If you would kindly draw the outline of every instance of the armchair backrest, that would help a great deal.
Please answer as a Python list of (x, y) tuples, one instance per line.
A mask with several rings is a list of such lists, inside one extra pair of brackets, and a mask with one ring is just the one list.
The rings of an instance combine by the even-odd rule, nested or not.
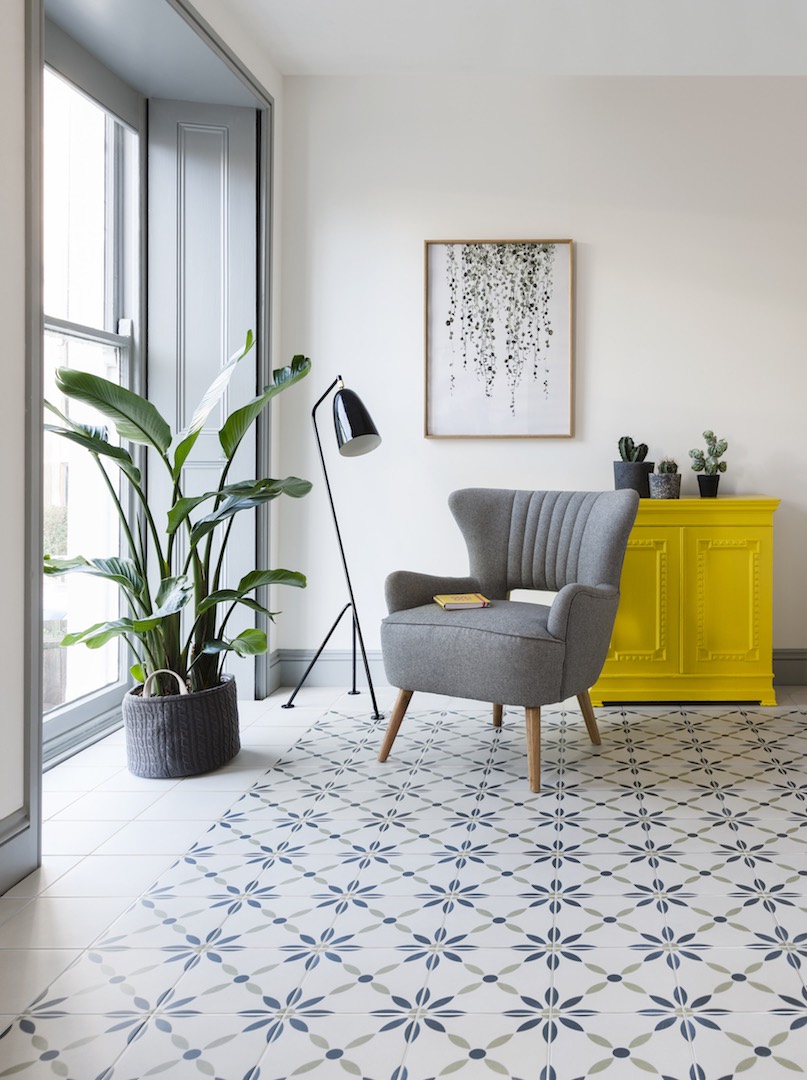
[(476, 488), (454, 491), (449, 497), (449, 506), (463, 534), (468, 551), (471, 575), (477, 579), (483, 592), (493, 598), (503, 599), (511, 589), (560, 590), (564, 585), (575, 582), (591, 585), (606, 584), (618, 588), (627, 540), (639, 505), (637, 492), (630, 490), (599, 492), (558, 491), (530, 491)]

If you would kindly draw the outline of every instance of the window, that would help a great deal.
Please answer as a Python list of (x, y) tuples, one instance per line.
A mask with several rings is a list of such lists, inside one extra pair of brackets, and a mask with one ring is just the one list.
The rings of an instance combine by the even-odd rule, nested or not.
[[(58, 367), (69, 366), (128, 384), (135, 374), (131, 329), (135, 312), (138, 276), (136, 235), (138, 135), (58, 73), (46, 68), (44, 82), (44, 389), (45, 400), (72, 419), (102, 426), (106, 421), (59, 395), (54, 378)], [(111, 584), (82, 573), (45, 578), (43, 612), (43, 709), (47, 734), (67, 732), (117, 706), (127, 680), (126, 658), (117, 640), (94, 652), (82, 647), (64, 648), (59, 644), (64, 634), (119, 615), (118, 591)], [(53, 556), (112, 556), (120, 553), (118, 521), (107, 487), (119, 491), (116, 470), (104, 474), (86, 451), (46, 431), (44, 443), (44, 551)]]

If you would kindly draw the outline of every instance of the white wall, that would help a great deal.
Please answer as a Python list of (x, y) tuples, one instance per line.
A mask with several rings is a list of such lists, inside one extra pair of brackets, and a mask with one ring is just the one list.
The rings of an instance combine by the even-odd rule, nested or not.
[(3, 577), (3, 617), (0, 623), (0, 664), (2, 752), (0, 756), (0, 820), (22, 805), (24, 777), (23, 744), (25, 727), (23, 684), (24, 615), (25, 611), (24, 550), (25, 327), (25, 257), (24, 0), (6, 0), (0, 6), (0, 101), (0, 144), (3, 148), (3, 162), (0, 171), (0, 235), (3, 239), (0, 255), (0, 324), (3, 328), (3, 348), (0, 354), (0, 377), (3, 387), (3, 421), (0, 427), (0, 453), (5, 464), (3, 487), (4, 522), (0, 535), (0, 564), (9, 571)]
[[(730, 442), (722, 493), (762, 492), (783, 499), (776, 516), (775, 647), (807, 648), (804, 547), (807, 524), (806, 449), (801, 433), (807, 389), (805, 284), (807, 149), (797, 123), (807, 110), (807, 81), (799, 79), (621, 78), (287, 79), (284, 86), (282, 354), (305, 351), (316, 364), (313, 376), (279, 400), (280, 470), (318, 482), (308, 499), (283, 505), (278, 561), (310, 576), (307, 593), (285, 593), (277, 633), (283, 648), (313, 648), (344, 602), (344, 589), (310, 429), (309, 408), (337, 372), (362, 395), (385, 439), (375, 454), (347, 461), (334, 453), (327, 410), (321, 410), (333, 482), (367, 645), (377, 649), (385, 575), (396, 567), (462, 573), (466, 556), (445, 505), (448, 492), (460, 486), (611, 488), (619, 435), (648, 442), (653, 459), (673, 453), (684, 471), (683, 493), (697, 492), (687, 453), (709, 426)], [(423, 240), (568, 238), (576, 242), (575, 438), (568, 440), (425, 440), (423, 430)], [(350, 647), (346, 627), (334, 646)]]

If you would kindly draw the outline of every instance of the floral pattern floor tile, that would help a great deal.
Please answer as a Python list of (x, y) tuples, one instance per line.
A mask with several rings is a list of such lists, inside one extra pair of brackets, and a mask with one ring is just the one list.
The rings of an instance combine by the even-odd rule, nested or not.
[[(598, 711), (603, 744), (592, 748), (578, 714), (559, 705), (543, 711), (543, 790), (532, 794), (527, 786), (523, 718), (508, 708), (502, 729), (491, 727), (489, 706), (429, 700), (409, 715), (387, 764), (376, 761), (385, 721), (372, 721), (346, 696), (290, 729), (278, 713), (281, 735), (262, 774), (247, 773), (243, 792), (216, 787), (216, 816), (125, 910), (101, 905), (87, 947), (24, 914), (28, 904), (7, 904), (0, 950), (4, 1014), (0, 1020), (0, 1075), (33, 1080), (138, 1080), (150, 1076), (277, 1080), (303, 1075), (390, 1080), (501, 1076), (524, 1080), (578, 1080), (606, 1072), (617, 1080), (643, 1075), (678, 1080), (726, 1080), (746, 1074), (765, 1080), (807, 1073), (807, 713), (800, 707), (613, 707)], [(32, 949), (64, 949), (64, 964), (42, 968), (42, 986), (14, 978), (2, 957), (24, 958), (23, 930)], [(260, 711), (261, 733), (270, 731), (272, 712)], [(160, 820), (151, 802), (146, 811), (152, 833)], [(98, 791), (112, 791), (108, 770), (97, 781)], [(172, 804), (185, 799), (180, 783)], [(125, 751), (113, 738), (109, 753)]]

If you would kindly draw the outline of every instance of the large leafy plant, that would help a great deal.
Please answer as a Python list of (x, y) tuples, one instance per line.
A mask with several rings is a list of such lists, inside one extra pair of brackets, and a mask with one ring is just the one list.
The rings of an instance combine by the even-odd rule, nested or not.
[[(256, 590), (275, 584), (305, 587), (304, 575), (283, 569), (254, 569), (232, 587), (222, 580), (226, 550), (235, 516), (286, 494), (297, 499), (310, 491), (310, 482), (295, 477), (230, 480), (229, 475), (235, 454), (253, 423), (276, 395), (308, 374), (311, 361), (298, 354), (289, 366), (274, 371), (272, 384), (241, 408), (233, 410), (217, 434), (223, 455), (218, 487), (200, 495), (184, 496), (181, 486), (182, 470), (209, 416), (222, 397), (234, 371), (254, 345), (251, 331), (243, 347), (228, 360), (204, 395), (187, 428), (173, 436), (167, 422), (147, 399), (101, 377), (68, 368), (58, 369), (56, 385), (66, 397), (93, 407), (114, 425), (122, 445), (110, 441), (107, 429), (73, 421), (50, 402), (44, 404), (61, 423), (46, 425), (46, 429), (82, 447), (95, 459), (120, 519), (126, 554), (107, 558), (44, 558), (45, 574), (85, 573), (107, 579), (119, 587), (125, 600), (125, 616), (65, 635), (62, 645), (82, 643), (94, 650), (116, 637), (124, 637), (136, 660), (130, 671), (139, 682), (158, 669), (174, 670), (194, 691), (219, 685), (223, 659), (229, 651), (241, 656), (261, 654), (268, 648), (265, 631), (252, 627), (228, 638), (227, 626), (236, 608), (244, 607), (272, 618), (274, 614), (255, 598)], [(151, 507), (139, 461), (126, 444), (138, 444), (169, 473), (171, 500), (166, 517)], [(136, 512), (132, 517), (126, 509), (130, 502), (109, 475), (116, 467), (133, 493)], [(161, 683), (161, 693), (177, 689), (172, 678)]]

